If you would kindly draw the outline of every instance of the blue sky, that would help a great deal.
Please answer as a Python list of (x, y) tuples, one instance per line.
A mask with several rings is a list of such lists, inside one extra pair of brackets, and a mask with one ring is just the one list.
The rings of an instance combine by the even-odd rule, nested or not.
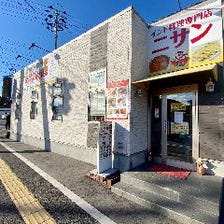
[[(18, 71), (32, 62), (45, 55), (48, 51), (52, 51), (54, 48), (54, 37), (53, 33), (47, 29), (45, 19), (48, 15), (52, 15), (55, 10), (56, 9), (60, 11), (60, 16), (66, 16), (68, 29), (59, 32), (58, 41), (58, 45), (59, 47), (100, 23), (126, 8), (132, 5), (145, 21), (149, 23), (157, 20), (175, 12), (179, 11), (179, 2), (182, 9), (194, 4), (201, 2), (201, 0), (117, 0), (65, 0), (61, 1), (45, 0), (2, 0), (0, 3), (0, 85), (0, 94), (1, 96), (2, 76), (5, 75), (13, 74), (15, 70)], [(52, 9), (48, 7), (52, 5)], [(66, 11), (66, 15), (62, 13)], [(34, 47), (30, 46), (34, 43)]]

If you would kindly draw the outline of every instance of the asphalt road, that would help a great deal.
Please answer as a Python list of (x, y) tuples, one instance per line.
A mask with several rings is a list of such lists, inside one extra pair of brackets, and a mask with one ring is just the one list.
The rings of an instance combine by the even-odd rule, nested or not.
[[(114, 194), (106, 187), (86, 177), (87, 172), (95, 168), (93, 165), (89, 164), (70, 158), (53, 153), (45, 152), (37, 148), (22, 144), (13, 142), (4, 143), (15, 149), (21, 155), (26, 158), (52, 177), (58, 181), (84, 200), (94, 207), (103, 214), (116, 223), (121, 224), (154, 224), (174, 224), (176, 222), (153, 212), (147, 209)], [(100, 223), (69, 198), (65, 196), (62, 192), (54, 187), (46, 180), (17, 157), (2, 146), (0, 146), (0, 158), (4, 160), (10, 167), (13, 171), (34, 195), (42, 205), (56, 221), (58, 223)], [(24, 223), (18, 211), (9, 197), (1, 182), (0, 182), (0, 223)], [(2, 126), (2, 133), (4, 133), (4, 127)]]

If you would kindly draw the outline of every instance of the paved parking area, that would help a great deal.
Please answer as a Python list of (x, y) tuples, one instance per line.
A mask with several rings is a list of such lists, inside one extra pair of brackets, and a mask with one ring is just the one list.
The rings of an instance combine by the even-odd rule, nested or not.
[[(176, 222), (153, 212), (114, 194), (106, 187), (86, 177), (87, 172), (95, 168), (92, 164), (88, 164), (80, 161), (53, 153), (46, 152), (38, 148), (21, 143), (2, 140), (4, 145), (0, 147), (0, 158), (5, 161), (12, 170), (22, 182), (52, 217), (57, 223), (108, 223), (107, 221), (114, 223), (134, 224), (147, 223), (154, 224), (172, 224)], [(90, 205), (107, 219), (97, 219), (95, 218), (62, 193), (60, 190), (56, 188), (39, 174), (22, 161), (16, 157), (14, 153), (10, 152), (5, 148), (3, 146), (9, 147), (20, 155), (25, 158), (51, 177), (57, 181)]]

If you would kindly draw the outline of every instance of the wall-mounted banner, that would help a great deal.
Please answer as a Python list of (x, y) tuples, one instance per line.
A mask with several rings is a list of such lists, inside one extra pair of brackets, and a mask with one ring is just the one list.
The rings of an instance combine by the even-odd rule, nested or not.
[(216, 1), (211, 3), (197, 9), (187, 10), (177, 16), (173, 15), (171, 20), (162, 21), (156, 23), (156, 26), (152, 26), (149, 30), (149, 72), (153, 75), (170, 72), (182, 69), (214, 63), (218, 63), (223, 61), (222, 25), (221, 8), (221, 0)]
[(56, 59), (54, 54), (50, 54), (47, 56), (42, 58), (25, 68), (24, 77), (24, 90), (34, 90), (42, 84), (45, 84), (54, 82), (58, 74), (58, 60)]
[(121, 80), (121, 81), (110, 83), (108, 83), (108, 87), (107, 106), (107, 120), (120, 119), (126, 119), (128, 118), (128, 114), (129, 96), (129, 80)]
[(89, 78), (89, 90), (90, 108), (90, 116), (105, 116), (105, 101), (106, 77), (106, 68), (104, 68), (90, 73)]

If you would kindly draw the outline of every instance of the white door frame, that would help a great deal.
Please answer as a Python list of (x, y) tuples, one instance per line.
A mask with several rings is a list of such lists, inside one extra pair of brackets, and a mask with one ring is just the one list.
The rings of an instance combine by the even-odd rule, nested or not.
[[(173, 166), (191, 170), (195, 170), (195, 165), (194, 161), (198, 158), (199, 154), (199, 136), (198, 115), (198, 90), (197, 85), (192, 85), (190, 86), (184, 86), (166, 89), (164, 89), (160, 92), (161, 94), (161, 109), (162, 107), (161, 121), (161, 162)], [(182, 93), (185, 92), (192, 92), (192, 145), (192, 155), (193, 163), (190, 163), (182, 161), (175, 160), (168, 158), (167, 153), (167, 95), (175, 93)]]

